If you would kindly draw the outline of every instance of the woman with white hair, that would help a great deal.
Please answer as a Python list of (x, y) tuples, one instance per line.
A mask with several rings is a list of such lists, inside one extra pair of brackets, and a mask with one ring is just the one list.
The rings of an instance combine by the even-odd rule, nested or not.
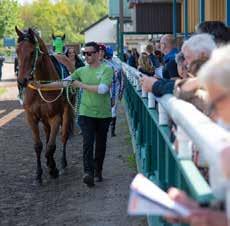
[[(191, 63), (197, 60), (202, 60), (209, 59), (210, 56), (213, 50), (217, 48), (217, 47), (213, 38), (211, 35), (205, 33), (203, 34), (198, 34), (193, 36), (184, 42), (182, 46), (182, 52), (184, 55), (185, 59), (185, 63), (188, 69), (189, 69)], [(199, 80), (196, 78), (192, 78), (194, 79), (190, 79), (181, 87), (183, 91), (192, 91), (197, 90), (200, 86)]]
[[(230, 45), (227, 45), (218, 49), (214, 51), (210, 59), (200, 71), (199, 74), (200, 81), (207, 89), (209, 96), (210, 106), (210, 110), (216, 114), (218, 124), (230, 132), (230, 54), (229, 56), (230, 49)], [(230, 164), (229, 166), (230, 156), (230, 143), (229, 147), (221, 152), (221, 165), (225, 175), (230, 180)]]
[[(228, 130), (230, 130), (230, 54), (229, 56), (230, 49), (230, 45), (214, 50), (208, 62), (206, 62), (198, 73), (198, 78), (201, 84), (207, 89), (209, 100), (210, 110), (214, 111), (218, 119), (218, 123), (223, 127)], [(216, 210), (211, 209), (213, 208), (203, 208), (199, 207), (198, 203), (191, 199), (183, 192), (173, 188), (169, 192), (170, 197), (178, 202), (182, 203), (191, 209), (192, 213), (190, 217), (186, 219), (179, 219), (185, 221), (193, 226), (227, 226), (228, 224), (226, 215), (224, 211)], [(230, 157), (230, 147), (221, 151), (221, 161), (223, 172), (228, 179), (230, 178), (230, 167), (229, 163)], [(172, 222), (172, 218), (168, 220)]]
[(206, 58), (209, 58), (212, 52), (216, 47), (216, 45), (212, 36), (208, 34), (198, 34), (193, 36), (184, 42), (182, 46), (182, 54), (183, 52), (188, 68), (190, 64), (195, 60)]
[(201, 85), (205, 86), (208, 92), (209, 96), (210, 106), (210, 110), (214, 112), (218, 118), (218, 122), (226, 129), (230, 130), (230, 54), (229, 56), (230, 49), (230, 45), (228, 45), (215, 50), (211, 56), (210, 60), (202, 67), (198, 74)]

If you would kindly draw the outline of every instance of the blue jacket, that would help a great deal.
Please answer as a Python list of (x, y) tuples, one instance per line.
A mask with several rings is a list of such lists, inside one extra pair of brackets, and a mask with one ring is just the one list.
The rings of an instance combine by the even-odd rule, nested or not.
[(152, 92), (156, 97), (160, 97), (166, 94), (173, 94), (173, 92), (175, 84), (175, 80), (161, 79), (160, 79), (154, 83), (152, 87)]
[(163, 59), (165, 64), (163, 68), (162, 75), (163, 73), (163, 78), (168, 79), (175, 77), (173, 78), (178, 77), (177, 65), (175, 61), (175, 57), (178, 52), (179, 51), (175, 48), (173, 49), (169, 52), (169, 53), (165, 55)]

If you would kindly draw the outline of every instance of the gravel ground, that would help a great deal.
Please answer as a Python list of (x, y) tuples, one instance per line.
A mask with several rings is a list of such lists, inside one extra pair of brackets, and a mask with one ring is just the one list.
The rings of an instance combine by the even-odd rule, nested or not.
[[(118, 134), (114, 139), (109, 137), (104, 168), (104, 176), (105, 180), (101, 183), (97, 183), (95, 187), (90, 189), (82, 183), (82, 137), (76, 134), (68, 144), (67, 151), (68, 168), (65, 173), (55, 180), (49, 177), (45, 163), (44, 152), (42, 156), (43, 176), (43, 186), (34, 185), (34, 180), (36, 165), (35, 152), (34, 154), (31, 132), (25, 121), (25, 116), (24, 112), (15, 117), (11, 121), (7, 121), (8, 113), (16, 109), (22, 109), (19, 103), (16, 99), (17, 93), (16, 82), (0, 82), (0, 86), (8, 87), (6, 93), (0, 96), (0, 121), (2, 125), (0, 129), (0, 225), (16, 225), (20, 226), (29, 225), (68, 225), (91, 226), (147, 226), (146, 222), (144, 218), (140, 218), (128, 217), (126, 212), (128, 199), (129, 185), (136, 172), (129, 166), (128, 159), (132, 151), (128, 130), (123, 108), (121, 107), (119, 112), (117, 134)], [(59, 167), (61, 148), (60, 137), (58, 137), (55, 158)], [(44, 135), (42, 132), (43, 140), (44, 142)], [(4, 124), (5, 119), (7, 123)]]

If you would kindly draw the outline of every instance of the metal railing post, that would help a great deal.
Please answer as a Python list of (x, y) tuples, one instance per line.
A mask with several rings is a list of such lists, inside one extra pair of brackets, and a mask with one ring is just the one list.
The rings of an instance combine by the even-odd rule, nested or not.
[(199, 0), (199, 21), (200, 23), (205, 21), (205, 0)]

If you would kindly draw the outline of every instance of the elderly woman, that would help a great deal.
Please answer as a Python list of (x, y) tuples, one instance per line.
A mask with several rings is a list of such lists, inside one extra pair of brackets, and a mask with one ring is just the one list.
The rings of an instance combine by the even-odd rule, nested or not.
[[(211, 110), (214, 111), (218, 119), (217, 123), (218, 122), (221, 126), (230, 131), (230, 64), (229, 66), (230, 58), (230, 45), (214, 50), (209, 61), (204, 65), (198, 73), (198, 77), (201, 84), (206, 87), (208, 92), (210, 107)], [(191, 208), (192, 212), (191, 216), (186, 219), (182, 219), (194, 226), (227, 226), (227, 218), (224, 212), (219, 210), (214, 210), (210, 208), (203, 208), (199, 207), (197, 203), (189, 198), (186, 194), (176, 189), (170, 189), (169, 194), (173, 199), (178, 201)], [(226, 148), (226, 149), (222, 151), (221, 160), (223, 171), (227, 178), (230, 178), (230, 168), (229, 164), (230, 156), (230, 148)]]
[(213, 52), (211, 59), (207, 62), (199, 72), (199, 76), (201, 84), (205, 85), (209, 95), (210, 105), (210, 110), (215, 112), (218, 118), (218, 123), (230, 131), (230, 65), (229, 67), (230, 59), (229, 53), (230, 49), (230, 45), (220, 48)]

